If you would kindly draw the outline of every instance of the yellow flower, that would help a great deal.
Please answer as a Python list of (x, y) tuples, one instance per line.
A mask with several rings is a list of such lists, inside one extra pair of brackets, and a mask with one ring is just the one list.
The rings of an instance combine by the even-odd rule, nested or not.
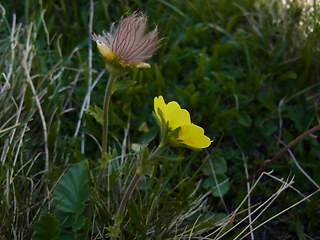
[(162, 96), (154, 97), (154, 110), (155, 116), (161, 127), (161, 131), (166, 131), (167, 128), (167, 133), (169, 137), (170, 142), (175, 146), (186, 146), (196, 150), (199, 150), (207, 147), (211, 144), (212, 140), (204, 134), (204, 129), (192, 123), (191, 124), (190, 116), (189, 112), (185, 109), (181, 109), (180, 105), (177, 102), (173, 101), (166, 104)]

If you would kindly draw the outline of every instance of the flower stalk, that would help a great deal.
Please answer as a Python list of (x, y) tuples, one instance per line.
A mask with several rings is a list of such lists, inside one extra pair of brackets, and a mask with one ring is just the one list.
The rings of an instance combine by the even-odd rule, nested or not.
[(154, 166), (154, 161), (156, 161), (159, 156), (165, 149), (165, 148), (170, 145), (162, 141), (161, 142), (157, 148), (149, 155), (147, 151), (147, 146), (143, 149), (142, 158), (142, 162), (139, 168), (135, 174), (132, 180), (123, 197), (115, 218), (115, 222), (113, 226), (113, 229), (115, 233), (111, 238), (111, 240), (116, 240), (118, 236), (121, 224), (124, 216), (126, 205), (130, 197), (140, 178), (142, 176), (147, 173), (150, 168), (150, 166)]
[(106, 89), (104, 99), (103, 112), (102, 133), (102, 151), (101, 158), (100, 163), (101, 161), (101, 166), (97, 180), (98, 185), (100, 183), (109, 160), (107, 149), (108, 128), (109, 120), (108, 121), (109, 110), (109, 106), (112, 93), (113, 95), (112, 89), (118, 77), (117, 73), (111, 72), (110, 73), (109, 78)]
[(142, 175), (137, 172), (131, 182), (122, 200), (119, 208), (117, 213), (117, 217), (118, 217), (124, 214), (124, 212), (127, 202), (139, 180)]
[[(108, 117), (110, 100), (113, 93), (113, 86), (117, 79), (125, 74), (132, 69), (137, 68), (150, 68), (150, 64), (143, 62), (147, 59), (150, 58), (159, 47), (158, 30), (157, 26), (150, 32), (146, 34), (146, 28), (147, 18), (142, 12), (135, 12), (126, 18), (122, 17), (118, 24), (112, 23), (109, 32), (103, 32), (103, 35), (98, 35), (93, 33), (92, 38), (96, 42), (98, 50), (105, 60), (106, 68), (110, 73), (109, 80), (106, 89), (103, 108), (102, 135), (102, 146), (101, 165), (96, 184), (100, 184), (107, 165), (110, 158), (107, 151), (108, 125)], [(121, 202), (112, 228), (110, 228), (110, 235), (111, 239), (117, 239), (120, 227), (124, 214), (127, 202), (131, 195), (141, 176), (150, 172), (152, 168), (152, 163), (161, 152), (166, 144), (161, 140), (160, 144), (156, 150), (150, 155), (146, 145), (143, 150), (141, 164), (130, 184)]]
[(133, 190), (137, 184), (141, 176), (147, 173), (145, 170), (148, 167), (144, 166), (146, 163), (149, 164), (154, 165), (154, 162), (164, 150), (166, 148), (166, 144), (160, 144), (152, 154), (150, 154), (146, 160), (147, 161), (142, 160), (141, 166), (140, 166), (130, 184), (122, 200), (119, 208), (117, 213), (117, 217), (119, 217), (122, 215), (123, 215), (126, 205), (127, 202)]
[(92, 38), (96, 42), (98, 50), (105, 60), (105, 67), (110, 73), (109, 80), (107, 85), (104, 99), (103, 112), (102, 135), (102, 147), (101, 166), (97, 181), (99, 185), (110, 157), (107, 152), (108, 124), (108, 120), (109, 104), (111, 96), (113, 93), (113, 86), (118, 77), (125, 75), (130, 70), (134, 68), (150, 68), (150, 64), (143, 62), (143, 61), (151, 57), (158, 48), (159, 41), (158, 36), (158, 30), (156, 26), (153, 31), (146, 34), (146, 28), (147, 18), (142, 12), (135, 12), (126, 18), (121, 18), (117, 26), (113, 22), (109, 32), (103, 32), (103, 35), (98, 35), (93, 33)]
[(109, 81), (108, 81), (106, 89), (104, 98), (103, 113), (103, 117), (102, 136), (102, 154), (105, 152), (107, 152), (107, 145), (108, 127), (108, 116), (110, 99), (112, 94), (112, 89), (115, 82), (118, 77), (114, 72), (110, 72)]

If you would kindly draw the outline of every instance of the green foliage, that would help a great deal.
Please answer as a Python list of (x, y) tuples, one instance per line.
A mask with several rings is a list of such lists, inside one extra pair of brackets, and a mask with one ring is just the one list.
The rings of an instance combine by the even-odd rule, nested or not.
[(33, 238), (33, 240), (56, 240), (60, 239), (60, 235), (59, 222), (56, 217), (50, 214), (44, 214), (46, 215), (42, 215), (39, 221), (35, 224), (34, 229), (35, 227), (35, 234)]
[(203, 182), (203, 186), (206, 190), (210, 190), (211, 188), (215, 188), (214, 189), (212, 192), (213, 196), (217, 197), (221, 197), (223, 196), (229, 191), (230, 187), (227, 177), (222, 173), (219, 173), (214, 176), (211, 176), (208, 178)]
[(94, 117), (94, 118), (98, 123), (102, 125), (103, 123), (103, 110), (97, 106), (96, 105), (93, 107), (91, 106), (87, 109), (84, 110), (87, 112)]
[(55, 207), (61, 211), (65, 213), (71, 213), (75, 215), (79, 215), (83, 212), (85, 207), (85, 203), (89, 200), (90, 196), (90, 192), (88, 184), (88, 180), (87, 163), (83, 161), (76, 164), (69, 169), (61, 179), (58, 184), (53, 194), (53, 198)]
[(52, 197), (53, 199), (53, 207), (55, 215), (55, 218), (59, 220), (62, 231), (60, 239), (78, 239), (79, 237), (83, 237), (83, 229), (87, 220), (88, 220), (85, 212), (87, 203), (90, 199), (89, 178), (87, 170), (88, 161), (82, 161), (70, 167), (66, 173), (62, 177), (57, 185)]
[(128, 79), (121, 79), (114, 83), (112, 91), (114, 92), (118, 90), (124, 90), (132, 86), (136, 83), (134, 80)]

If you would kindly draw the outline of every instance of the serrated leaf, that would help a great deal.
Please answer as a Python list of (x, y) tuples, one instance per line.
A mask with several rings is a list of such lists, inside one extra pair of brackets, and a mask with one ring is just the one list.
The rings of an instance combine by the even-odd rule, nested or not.
[(86, 218), (83, 216), (75, 216), (73, 220), (72, 227), (72, 231), (75, 232), (79, 231), (84, 225), (85, 223)]
[(105, 227), (105, 230), (107, 230), (107, 233), (104, 235), (107, 237), (115, 237), (118, 232), (118, 231), (117, 227)]
[(95, 105), (94, 107), (90, 106), (89, 108), (84, 110), (86, 112), (87, 112), (94, 117), (96, 121), (102, 125), (103, 123), (103, 110), (97, 106)]
[(119, 216), (114, 215), (112, 218), (114, 221), (114, 225), (110, 227), (105, 227), (105, 230), (107, 230), (107, 233), (104, 235), (109, 237), (112, 238), (117, 237), (117, 234), (118, 236), (120, 226), (123, 220), (123, 214), (119, 214), (121, 215)]
[(70, 168), (61, 179), (56, 188), (53, 194), (54, 203), (57, 208), (62, 211), (68, 213), (72, 213), (78, 215), (82, 213), (85, 207), (85, 202), (89, 200), (90, 194), (88, 183), (88, 174), (86, 166), (86, 161), (82, 161), (71, 167)]
[(50, 214), (46, 214), (42, 216), (41, 216), (40, 220), (36, 223), (34, 227), (35, 231), (35, 236), (34, 234), (33, 240), (53, 240), (60, 239), (60, 235), (59, 222), (56, 217)]
[(116, 81), (114, 84), (112, 88), (112, 91), (113, 93), (118, 90), (122, 90), (132, 86), (136, 83), (136, 81), (129, 79), (122, 79), (124, 80)]

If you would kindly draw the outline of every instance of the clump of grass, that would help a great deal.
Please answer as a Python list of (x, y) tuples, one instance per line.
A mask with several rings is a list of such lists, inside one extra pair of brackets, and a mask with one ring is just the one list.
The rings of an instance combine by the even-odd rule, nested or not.
[[(63, 136), (59, 130), (66, 128), (60, 126), (62, 117), (73, 109), (70, 96), (79, 77), (77, 74), (83, 72), (82, 65), (79, 69), (70, 67), (70, 63), (76, 50), (65, 61), (59, 53), (63, 52), (59, 46), (59, 38), (56, 39), (57, 48), (55, 52), (48, 50), (43, 51), (38, 47), (43, 43), (37, 37), (40, 27), (47, 29), (42, 14), (33, 22), (26, 25), (17, 22), (17, 17), (14, 13), (9, 21), (5, 14), (5, 10), (2, 6), (1, 28), (2, 34), (1, 55), (1, 64), (3, 71), (1, 77), (1, 105), (2, 113), (0, 117), (1, 129), (1, 188), (3, 193), (1, 197), (1, 237), (5, 239), (29, 239), (33, 234), (32, 225), (37, 221), (43, 208), (47, 205), (51, 197), (52, 180), (56, 178), (51, 173), (56, 166), (68, 161), (70, 153), (64, 151), (60, 152), (56, 150), (62, 147), (61, 142), (67, 135)], [(63, 81), (71, 73), (74, 77), (73, 82)], [(47, 34), (47, 47), (50, 48), (50, 38)], [(65, 157), (63, 161), (57, 160), (62, 153)], [(61, 93), (67, 93), (62, 98)]]

